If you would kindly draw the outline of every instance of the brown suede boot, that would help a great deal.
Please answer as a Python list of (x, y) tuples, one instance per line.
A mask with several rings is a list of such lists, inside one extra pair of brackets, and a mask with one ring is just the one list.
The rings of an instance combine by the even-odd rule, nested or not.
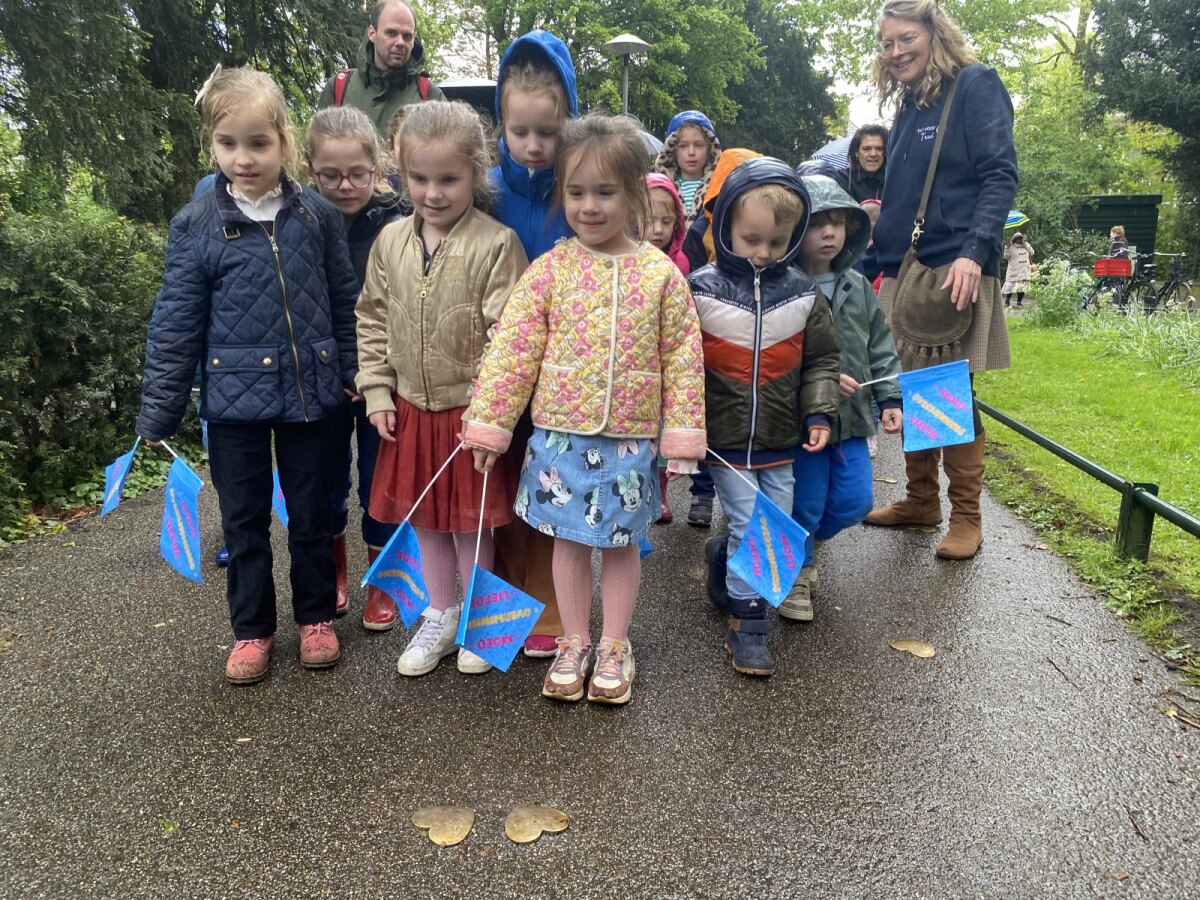
[(981, 430), (972, 443), (943, 447), (943, 463), (949, 482), (948, 494), (952, 507), (949, 528), (936, 550), (936, 555), (942, 559), (963, 560), (974, 557), (983, 542), (980, 497), (983, 485), (985, 436)]
[(868, 514), (864, 522), (870, 525), (890, 527), (905, 526), (931, 526), (939, 524), (942, 520), (939, 490), (938, 466), (940, 449), (905, 453), (907, 481), (905, 498), (884, 508), (875, 510)]
[[(375, 631), (384, 631), (392, 629), (396, 624), (398, 616), (397, 609), (394, 601), (387, 593), (373, 585), (368, 585), (368, 596), (363, 615), (363, 626), (366, 630)], [(368, 561), (368, 568), (373, 564), (380, 553), (382, 549), (368, 545), (367, 549)]]
[(343, 616), (347, 613), (349, 606), (349, 598), (347, 586), (347, 540), (345, 530), (342, 533), (334, 536), (332, 542), (335, 567), (336, 593), (336, 602), (335, 615), (339, 617)]

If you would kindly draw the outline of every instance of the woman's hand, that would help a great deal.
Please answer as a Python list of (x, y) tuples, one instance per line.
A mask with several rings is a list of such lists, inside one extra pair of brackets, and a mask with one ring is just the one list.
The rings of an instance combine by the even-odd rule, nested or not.
[(396, 416), (394, 411), (380, 411), (370, 415), (369, 420), (373, 426), (375, 426), (380, 437), (383, 440), (394, 443), (395, 439)]
[(849, 398), (861, 388), (861, 384), (856, 379), (845, 373), (841, 373), (839, 377), (839, 389), (841, 397), (844, 400)]
[(965, 257), (959, 257), (953, 263), (946, 280), (940, 290), (951, 290), (951, 300), (959, 312), (963, 311), (969, 303), (977, 303), (979, 286), (981, 275), (981, 266), (975, 261)]
[(894, 434), (900, 431), (903, 417), (902, 412), (899, 408), (889, 408), (881, 411), (881, 422), (884, 432), (888, 434)]

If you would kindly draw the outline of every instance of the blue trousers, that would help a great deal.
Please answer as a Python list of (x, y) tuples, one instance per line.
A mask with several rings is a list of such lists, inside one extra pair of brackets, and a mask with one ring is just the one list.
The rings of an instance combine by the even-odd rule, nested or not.
[[(794, 477), (792, 467), (786, 464), (767, 468), (750, 470), (733, 470), (722, 464), (712, 464), (710, 469), (715, 487), (727, 520), (729, 532), (727, 550), (728, 559), (733, 557), (742, 541), (755, 504), (757, 493), (755, 486), (784, 511), (791, 508)], [(726, 575), (726, 587), (729, 599), (729, 611), (735, 618), (760, 619), (766, 617), (767, 601), (730, 568)]]
[(853, 437), (828, 446), (819, 453), (810, 453), (797, 446), (792, 468), (795, 476), (792, 510), (792, 518), (808, 532), (804, 565), (811, 566), (814, 540), (828, 540), (846, 528), (861, 522), (873, 507), (873, 471), (865, 437)]
[[(378, 452), (381, 442), (378, 431), (365, 415), (365, 403), (354, 403), (354, 429), (357, 443), (358, 495), (362, 513), (362, 534), (364, 543), (371, 547), (384, 547), (398, 526), (394, 523), (382, 523), (370, 516), (369, 511), (371, 493)], [(349, 486), (349, 475), (348, 460), (350, 453), (347, 445), (347, 466), (345, 476), (346, 491), (341, 494), (344, 502)]]

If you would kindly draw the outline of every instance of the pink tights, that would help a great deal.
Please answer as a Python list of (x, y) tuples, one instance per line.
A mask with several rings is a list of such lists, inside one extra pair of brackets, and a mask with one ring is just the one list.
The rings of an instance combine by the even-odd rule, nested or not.
[[(456, 566), (465, 591), (469, 582), (475, 559), (476, 532), (454, 534), (431, 531), (415, 527), (421, 554), (422, 571), (430, 596), (430, 605), (434, 610), (445, 611), (458, 603), (455, 587)], [(483, 529), (478, 562), (481, 568), (491, 571), (493, 565), (494, 551), (491, 529)]]
[[(593, 581), (591, 560), (593, 547), (559, 538), (554, 540), (553, 563), (553, 578), (565, 635), (578, 634), (586, 647), (591, 643), (589, 629)], [(638, 546), (631, 546), (601, 550), (601, 592), (603, 615), (602, 636), (623, 640), (627, 638), (640, 583), (640, 562)]]

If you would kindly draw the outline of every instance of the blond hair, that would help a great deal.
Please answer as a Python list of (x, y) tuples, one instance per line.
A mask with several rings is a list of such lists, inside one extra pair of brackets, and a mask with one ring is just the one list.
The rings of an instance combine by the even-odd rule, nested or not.
[(284, 166), (289, 174), (295, 174), (300, 168), (299, 148), (283, 91), (267, 73), (248, 68), (225, 69), (218, 64), (198, 92), (195, 101), (201, 111), (202, 135), (204, 143), (210, 147), (216, 127), (228, 116), (250, 110), (261, 114), (276, 130), (280, 137)]
[[(310, 121), (305, 132), (304, 145), (304, 161), (311, 171), (314, 167), (314, 160), (327, 140), (349, 139), (359, 143), (372, 168), (388, 174), (394, 170), (394, 166), (387, 154), (372, 122), (362, 110), (347, 106), (320, 109)], [(376, 180), (373, 190), (380, 194), (391, 194), (391, 188), (386, 178)]]
[[(882, 38), (882, 27), (886, 19), (897, 19), (912, 22), (924, 28), (929, 35), (930, 45), (929, 62), (920, 84), (912, 91), (918, 107), (930, 107), (940, 99), (944, 81), (955, 78), (963, 68), (978, 61), (958, 26), (943, 10), (938, 0), (886, 0), (881, 8), (876, 25), (876, 41)], [(890, 71), (886, 60), (877, 54), (872, 69), (872, 79), (879, 93), (879, 107), (881, 111), (891, 98), (904, 96), (905, 87)]]
[(501, 128), (506, 118), (507, 100), (512, 93), (517, 92), (548, 97), (554, 102), (555, 111), (560, 124), (569, 116), (569, 104), (565, 89), (560, 77), (554, 70), (531, 59), (523, 62), (511, 63), (504, 68), (500, 75), (501, 87), (500, 106)]
[(629, 118), (590, 114), (581, 118), (568, 120), (563, 126), (555, 168), (555, 202), (560, 209), (564, 204), (564, 192), (567, 179), (585, 162), (592, 162), (604, 173), (615, 180), (631, 210), (630, 226), (640, 232), (651, 217), (650, 199), (645, 179), (649, 164), (646, 148), (635, 125)]
[(781, 227), (790, 223), (793, 229), (803, 216), (805, 209), (804, 199), (796, 192), (778, 184), (764, 184), (749, 189), (738, 196), (734, 203), (734, 213), (740, 212), (750, 200), (754, 200), (771, 212), (777, 225)]
[(473, 108), (463, 101), (431, 101), (407, 106), (394, 119), (391, 141), (395, 163), (403, 182), (407, 183), (410, 156), (416, 147), (433, 145), (448, 154), (454, 154), (467, 163), (472, 173), (474, 188), (474, 206), (485, 211), (490, 208), (492, 197), (487, 178), (488, 169), (493, 165), (493, 155), (483, 122)]
[(1124, 225), (1114, 225), (1110, 230), (1110, 235), (1116, 234), (1120, 239), (1125, 240), (1126, 238), (1126, 231)]

